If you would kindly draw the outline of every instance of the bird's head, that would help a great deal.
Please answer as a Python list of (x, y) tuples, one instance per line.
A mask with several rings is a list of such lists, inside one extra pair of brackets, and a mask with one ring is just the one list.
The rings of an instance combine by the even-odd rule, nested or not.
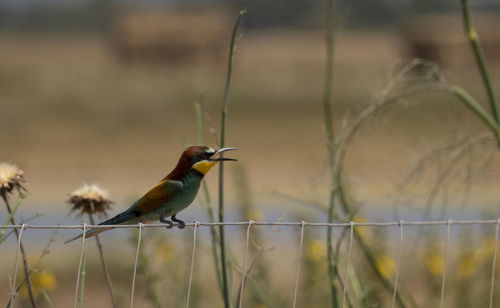
[(236, 150), (236, 148), (222, 148), (215, 150), (206, 146), (190, 146), (182, 154), (176, 167), (163, 179), (182, 180), (187, 175), (190, 170), (195, 170), (203, 176), (219, 161), (235, 161), (235, 159), (222, 157), (219, 155), (227, 151)]
[(227, 151), (236, 150), (236, 148), (221, 148), (216, 150), (212, 148), (205, 146), (191, 146), (183, 152), (182, 156), (188, 159), (190, 163), (191, 168), (194, 169), (204, 175), (219, 161), (235, 161), (236, 159), (221, 157), (221, 154)]

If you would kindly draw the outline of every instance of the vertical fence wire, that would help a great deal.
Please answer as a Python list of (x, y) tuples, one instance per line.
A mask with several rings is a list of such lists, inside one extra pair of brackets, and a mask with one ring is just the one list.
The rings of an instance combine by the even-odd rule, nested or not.
[(141, 242), (143, 224), (139, 222), (138, 237), (137, 246), (134, 264), (133, 271), (133, 275), (131, 292), (130, 307), (132, 308), (133, 306), (135, 288), (136, 276), (139, 254)]
[(301, 229), (300, 238), (299, 249), (297, 265), (296, 274), (295, 284), (294, 288), (293, 303), (292, 307), (295, 308), (296, 306), (297, 293), (298, 287), (300, 270), (302, 259), (303, 242), (305, 221), (301, 221)]
[(391, 307), (393, 308), (395, 307), (397, 291), (398, 289), (399, 274), (400, 270), (401, 260), (403, 248), (403, 231), (404, 225), (403, 221), (400, 221), (400, 236), (399, 247), (398, 251), (396, 267), (395, 276), (394, 287)]
[(493, 307), (494, 288), (495, 278), (496, 264), (496, 260), (498, 248), (499, 232), (500, 218), (498, 218), (497, 221), (495, 229), (495, 233), (494, 248), (492, 264), (491, 283), (490, 291), (489, 306), (491, 308)]
[(194, 266), (195, 254), (196, 250), (197, 238), (197, 231), (199, 226), (199, 222), (197, 221), (196, 221), (194, 226), (193, 237), (193, 245), (191, 261), (190, 272), (188, 284), (187, 296), (186, 301), (186, 308), (190, 307), (189, 306), (191, 290), (192, 281)]
[(73, 304), (73, 308), (76, 308), (77, 304), (78, 296), (78, 292), (79, 288), (81, 271), (85, 247), (86, 236), (87, 226), (84, 222), (82, 225), (83, 229), (82, 240), (82, 244), (80, 254), (80, 258), (79, 262), (78, 269), (76, 284), (74, 298)]
[(22, 226), (19, 232), (18, 240), (17, 245), (15, 263), (14, 272), (11, 289), (11, 296), (9, 308), (13, 307), (15, 294), (16, 292), (16, 284), (18, 268), (19, 257), (20, 251), (22, 234), (25, 228), (25, 224), (22, 224)]
[(346, 264), (346, 268), (344, 276), (344, 282), (342, 300), (342, 307), (346, 306), (345, 305), (345, 300), (348, 282), (348, 273), (350, 265), (350, 261), (351, 257), (353, 240), (353, 235), (354, 223), (352, 220), (350, 223), (350, 237), (348, 250), (348, 254)]
[[(392, 307), (396, 307), (395, 300), (397, 296), (404, 243), (404, 225), (445, 225), (446, 229), (440, 299), (440, 307), (444, 307), (444, 298), (450, 245), (451, 225), (490, 224), (495, 224), (495, 236), (492, 260), (490, 289), (489, 296), (489, 307), (492, 308), (494, 299), (496, 266), (499, 246), (500, 218), (492, 220), (470, 220), (454, 221), (450, 219), (443, 221), (421, 221), (411, 222), (405, 221), (376, 223), (357, 223), (353, 222), (332, 224), (336, 227), (350, 227), (350, 235), (344, 279), (342, 302), (344, 308), (349, 280), (349, 271), (352, 255), (354, 232), (355, 226), (399, 226), (400, 236), (396, 267), (394, 279), (394, 288), (392, 300)], [(247, 225), (245, 249), (243, 259), (242, 274), (238, 307), (241, 308), (245, 284), (247, 276), (247, 263), (251, 228), (255, 225), (301, 226), (293, 299), (293, 307), (296, 308), (299, 281), (303, 252), (305, 226), (327, 226), (331, 224), (300, 222), (255, 222), (251, 220), (246, 222), (228, 222), (224, 225)], [(11, 292), (10, 297), (11, 302), (6, 306), (11, 308), (16, 295), (15, 289), (18, 271), (21, 238), (24, 230), (29, 228), (38, 229), (73, 229), (78, 227), (83, 229), (82, 240), (74, 298), (73, 307), (77, 307), (79, 287), (81, 283), (82, 267), (85, 258), (86, 236), (89, 227), (96, 228), (107, 226), (91, 226), (84, 224), (77, 226), (35, 226), (22, 224), (13, 226), (0, 226), (4, 228), (16, 228), (20, 231), (17, 246), (13, 280), (10, 283)], [(197, 239), (200, 226), (210, 226), (212, 223), (202, 223), (198, 222), (189, 225), (194, 225), (193, 246), (186, 303), (187, 308), (189, 305), (196, 253)], [(146, 226), (141, 223), (137, 225), (120, 226), (127, 228), (138, 228), (137, 248), (134, 263), (130, 307), (133, 307), (137, 270), (142, 238), (142, 231)], [(156, 227), (154, 224), (146, 227)]]
[(253, 220), (249, 220), (246, 235), (246, 241), (244, 255), (242, 269), (242, 275), (240, 293), (239, 299), (239, 303), (238, 307), (241, 308), (242, 306), (243, 294), (244, 290), (244, 286), (246, 275), (246, 263), (248, 251), (250, 235), (250, 231), (251, 227), (254, 222)]
[(445, 286), (447, 269), (448, 253), (449, 244), (450, 232), (452, 221), (450, 218), (447, 223), (447, 227), (446, 232), (444, 252), (443, 271), (442, 276), (441, 291), (440, 304), (440, 308), (444, 307), (444, 300)]

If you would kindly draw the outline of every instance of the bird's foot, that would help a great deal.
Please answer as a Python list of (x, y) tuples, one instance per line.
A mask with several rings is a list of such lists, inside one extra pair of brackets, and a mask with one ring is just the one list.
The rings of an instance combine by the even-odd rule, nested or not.
[(172, 215), (174, 216), (171, 216), (172, 221), (178, 223), (178, 227), (181, 229), (185, 228), (185, 224), (186, 226), (185, 222), (176, 218), (176, 215)]
[(167, 224), (167, 227), (165, 228), (169, 229), (173, 228), (174, 224), (173, 222), (167, 219), (164, 219), (166, 218), (162, 216), (164, 215), (162, 215), (159, 220), (162, 224), (163, 223)]

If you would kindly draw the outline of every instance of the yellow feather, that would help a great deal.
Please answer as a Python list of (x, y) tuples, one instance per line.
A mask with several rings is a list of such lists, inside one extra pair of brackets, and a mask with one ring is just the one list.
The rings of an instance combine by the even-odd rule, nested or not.
[(216, 161), (209, 161), (203, 160), (199, 162), (198, 162), (193, 165), (193, 168), (199, 172), (204, 175), (216, 164)]

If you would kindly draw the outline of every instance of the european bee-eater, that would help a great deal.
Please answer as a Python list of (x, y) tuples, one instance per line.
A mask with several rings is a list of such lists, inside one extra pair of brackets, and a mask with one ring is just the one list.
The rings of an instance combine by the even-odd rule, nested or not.
[[(135, 224), (140, 222), (144, 223), (157, 220), (168, 225), (167, 228), (171, 228), (174, 226), (173, 222), (178, 223), (179, 228), (185, 228), (185, 222), (176, 218), (176, 214), (191, 204), (196, 196), (202, 179), (207, 172), (219, 161), (234, 161), (234, 159), (217, 156), (225, 151), (234, 150), (237, 148), (223, 148), (216, 150), (206, 146), (191, 146), (183, 152), (176, 166), (170, 173), (125, 211), (99, 224), (102, 225)], [(94, 228), (90, 229), (85, 233), (86, 237), (90, 237), (114, 227), (107, 228)], [(65, 243), (81, 238), (83, 234), (69, 240)], [(171, 221), (166, 219), (166, 217), (171, 217)]]

